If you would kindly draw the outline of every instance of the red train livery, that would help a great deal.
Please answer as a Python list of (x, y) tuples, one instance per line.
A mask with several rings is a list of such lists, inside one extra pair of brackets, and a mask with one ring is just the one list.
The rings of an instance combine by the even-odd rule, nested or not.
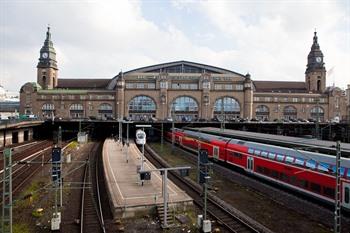
[[(323, 154), (281, 147), (229, 138), (187, 130), (175, 129), (174, 131), (175, 143), (183, 147), (197, 152), (198, 148), (207, 150), (210, 158), (234, 165), (243, 169), (248, 173), (288, 187), (295, 190), (305, 193), (319, 199), (330, 203), (334, 203), (336, 182), (335, 177), (335, 157)], [(348, 211), (350, 211), (350, 159), (342, 158), (340, 171), (341, 179), (341, 206)], [(170, 141), (172, 138), (172, 132), (167, 132), (166, 136)]]

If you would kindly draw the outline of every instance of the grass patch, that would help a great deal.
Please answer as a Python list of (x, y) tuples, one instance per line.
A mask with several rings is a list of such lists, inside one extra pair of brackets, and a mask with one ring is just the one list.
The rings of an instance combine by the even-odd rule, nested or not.
[(77, 148), (79, 145), (80, 144), (76, 141), (71, 141), (73, 142), (70, 142), (68, 146), (67, 147), (67, 148), (72, 150), (73, 149)]
[(22, 192), (21, 197), (23, 197), (15, 202), (14, 203), (14, 208), (25, 208), (30, 207), (31, 203), (37, 201), (40, 195), (40, 192), (37, 191), (45, 184), (41, 181), (33, 181), (27, 189)]
[(39, 211), (37, 209), (32, 211), (32, 216), (38, 218), (42, 217), (43, 215), (43, 210)]
[(19, 224), (13, 224), (13, 233), (29, 233), (31, 232), (29, 226), (25, 224), (21, 223), (17, 223)]

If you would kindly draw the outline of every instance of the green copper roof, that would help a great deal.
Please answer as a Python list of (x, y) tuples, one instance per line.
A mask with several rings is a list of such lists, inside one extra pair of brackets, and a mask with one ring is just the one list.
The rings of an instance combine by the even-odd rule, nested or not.
[(86, 90), (82, 90), (66, 89), (53, 89), (51, 90), (41, 90), (37, 92), (40, 94), (86, 94), (89, 92)]

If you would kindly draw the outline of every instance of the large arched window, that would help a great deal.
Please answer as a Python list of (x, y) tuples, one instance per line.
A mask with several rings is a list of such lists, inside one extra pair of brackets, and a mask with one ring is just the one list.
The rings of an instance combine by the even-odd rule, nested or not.
[(48, 117), (53, 117), (55, 108), (54, 105), (55, 104), (50, 103), (46, 103), (42, 105), (42, 113), (43, 117), (50, 118)]
[(173, 102), (171, 106), (171, 112), (176, 121), (191, 121), (195, 118), (198, 118), (198, 105), (197, 101), (193, 98), (188, 96), (183, 96), (176, 98)]
[(136, 96), (130, 101), (128, 105), (129, 115), (130, 116), (132, 120), (146, 120), (146, 121), (150, 119), (151, 117), (155, 117), (156, 111), (156, 106), (155, 101), (151, 98), (147, 96)]
[(113, 110), (112, 105), (107, 103), (104, 103), (100, 105), (98, 109), (98, 118), (101, 119), (106, 119), (113, 118)]
[(221, 120), (223, 119), (228, 120), (232, 120), (239, 117), (240, 115), (240, 105), (237, 100), (231, 97), (225, 97), (217, 99), (214, 105), (214, 117)]
[(256, 119), (261, 120), (268, 120), (269, 118), (269, 113), (270, 115), (269, 108), (267, 106), (263, 105), (260, 105), (256, 107), (256, 112), (255, 110), (256, 115)]
[(78, 118), (83, 118), (84, 116), (84, 109), (82, 104), (79, 104), (75, 103), (77, 104), (72, 104), (70, 107), (70, 117), (73, 118), (77, 119)]
[(293, 106), (286, 106), (283, 111), (283, 118), (287, 120), (296, 119), (297, 119), (297, 109)]
[(316, 106), (314, 107), (310, 110), (310, 117), (315, 120), (324, 121), (324, 109), (322, 107)]

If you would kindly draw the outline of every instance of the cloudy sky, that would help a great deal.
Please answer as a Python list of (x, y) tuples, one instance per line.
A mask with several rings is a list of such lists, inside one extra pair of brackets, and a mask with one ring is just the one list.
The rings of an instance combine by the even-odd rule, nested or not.
[(316, 27), (319, 38), (319, 43), (323, 52), (327, 70), (334, 69), (328, 74), (327, 85), (335, 85), (345, 88), (350, 81), (350, 0), (336, 1), (313, 0), (309, 1), (292, 0), (280, 1), (275, 0), (265, 1), (252, 0), (210, 1), (182, 1), (178, 0), (160, 1), (101, 1), (65, 0), (60, 1), (18, 0), (0, 0), (0, 84), (11, 90), (18, 90), (25, 82), (36, 81), (36, 67), (39, 56), (39, 51), (44, 42), (47, 24), (51, 25), (52, 37), (57, 54), (60, 78), (111, 78), (121, 70), (125, 71), (144, 66), (179, 60), (185, 60), (217, 66), (245, 74), (249, 72), (254, 80), (303, 81), (307, 58), (312, 42), (313, 33)]

